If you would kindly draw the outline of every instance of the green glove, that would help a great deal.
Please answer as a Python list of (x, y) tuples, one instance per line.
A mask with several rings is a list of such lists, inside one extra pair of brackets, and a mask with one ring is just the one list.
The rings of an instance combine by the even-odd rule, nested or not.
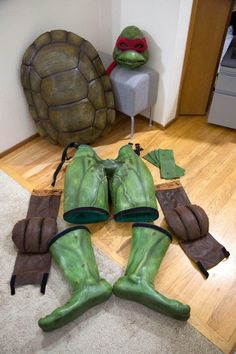
[(83, 226), (76, 226), (63, 231), (55, 236), (50, 243), (50, 252), (54, 260), (62, 271), (72, 288), (72, 297), (63, 305), (54, 310), (51, 314), (39, 320), (38, 325), (45, 331), (50, 331), (63, 326), (76, 318), (90, 308), (107, 300), (112, 295), (112, 286), (105, 280), (100, 278), (91, 242), (89, 230)]
[(120, 297), (138, 302), (156, 311), (179, 320), (187, 320), (190, 315), (190, 307), (179, 302), (168, 298), (156, 291), (154, 287), (154, 279), (166, 252), (171, 242), (171, 235), (165, 230), (155, 225), (143, 223), (133, 224), (133, 235), (132, 239), (131, 252), (129, 256), (128, 264), (124, 276), (119, 279), (114, 285), (113, 290), (114, 294)]
[(167, 179), (171, 179), (183, 176), (185, 171), (184, 170), (184, 169), (176, 165), (175, 162), (173, 152), (173, 150), (164, 149), (166, 150), (159, 149), (159, 158), (161, 174), (161, 178)]
[(142, 157), (160, 169), (160, 172), (161, 178), (166, 179), (172, 179), (180, 177), (184, 175), (185, 174), (185, 170), (179, 166), (175, 164), (174, 156), (173, 154), (173, 150), (165, 149), (160, 149), (152, 151), (144, 156)]
[(155, 150), (153, 151), (152, 151), (144, 156), (143, 157), (143, 158), (151, 163), (157, 167), (160, 168), (159, 156), (158, 151), (159, 150)]

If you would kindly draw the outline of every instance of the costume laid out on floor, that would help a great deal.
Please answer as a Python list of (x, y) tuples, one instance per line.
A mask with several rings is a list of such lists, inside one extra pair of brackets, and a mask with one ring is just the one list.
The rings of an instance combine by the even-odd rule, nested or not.
[(113, 51), (113, 58), (114, 60), (109, 66), (106, 70), (108, 76), (117, 64), (118, 64), (127, 68), (132, 69), (139, 67), (147, 62), (149, 58), (149, 54), (147, 42), (145, 37), (142, 31), (138, 27), (134, 26), (128, 26), (122, 31), (117, 40), (115, 47)]
[(48, 243), (51, 238), (57, 231), (57, 224), (56, 220), (60, 204), (61, 191), (57, 190), (33, 190), (30, 200), (27, 214), (25, 219), (18, 221), (15, 225), (12, 232), (12, 238), (18, 250), (18, 252), (10, 284), (11, 288), (11, 294), (15, 295), (15, 286), (18, 286), (30, 284), (41, 284), (41, 292), (45, 294), (45, 289), (51, 264), (51, 256), (48, 250)]
[(216, 241), (213, 236), (209, 232), (209, 220), (207, 215), (204, 210), (200, 207), (191, 203), (184, 189), (179, 181), (158, 185), (157, 188), (156, 195), (167, 222), (173, 232), (179, 240), (180, 245), (188, 257), (196, 263), (199, 269), (207, 279), (209, 275), (207, 270), (211, 268), (230, 255), (223, 245)]
[[(157, 198), (170, 228), (178, 238), (181, 246), (189, 258), (195, 262), (204, 276), (208, 277), (207, 270), (229, 256), (229, 252), (209, 234), (209, 219), (201, 207), (191, 204), (180, 182), (176, 181), (158, 185), (156, 192), (151, 172), (139, 156), (142, 149), (138, 143), (134, 151), (130, 143), (120, 148), (117, 159), (102, 160), (91, 146), (71, 143), (63, 150), (62, 160), (54, 174), (53, 187), (55, 184), (57, 175), (65, 161), (70, 159), (67, 154), (69, 147), (75, 147), (76, 151), (66, 170), (64, 184), (64, 219), (73, 224), (86, 224), (106, 221), (109, 217), (109, 202), (112, 202), (112, 212), (116, 222), (135, 222), (132, 227), (132, 240), (131, 249), (125, 274), (118, 279), (113, 286), (100, 277), (93, 250), (89, 228), (81, 225), (76, 225), (56, 234), (56, 221), (60, 200), (60, 192), (56, 190), (32, 194), (26, 219), (19, 221), (13, 229), (13, 239), (19, 250), (11, 282), (11, 290), (14, 295), (16, 285), (41, 283), (41, 292), (44, 293), (52, 256), (72, 288), (72, 294), (66, 303), (56, 309), (50, 314), (40, 319), (38, 323), (41, 329), (49, 331), (62, 327), (79, 316), (90, 308), (107, 300), (113, 292), (116, 296), (140, 303), (156, 311), (176, 319), (186, 321), (190, 315), (190, 307), (176, 300), (167, 298), (154, 289), (154, 281), (156, 274), (172, 240), (171, 234), (161, 227), (148, 223), (158, 219)], [(173, 153), (169, 154), (169, 150), (161, 150), (157, 153), (150, 152), (147, 159), (161, 168), (164, 176), (172, 176), (176, 173), (185, 171), (176, 165), (173, 158)]]
[[(83, 223), (94, 223), (107, 220), (109, 216), (108, 196), (112, 199), (114, 220), (119, 221), (140, 222), (133, 225), (133, 236), (132, 247), (125, 275), (118, 280), (113, 288), (114, 294), (143, 304), (158, 312), (165, 314), (179, 320), (187, 320), (190, 315), (190, 307), (175, 300), (169, 299), (155, 291), (153, 282), (158, 269), (171, 241), (171, 235), (163, 229), (154, 225), (139, 221), (154, 221), (158, 216), (157, 205), (153, 180), (150, 172), (145, 164), (128, 143), (119, 150), (118, 157), (113, 160), (102, 160), (90, 146), (84, 145), (77, 146), (73, 143), (69, 145), (78, 148), (66, 170), (64, 186), (64, 219), (74, 224)], [(39, 326), (46, 331), (50, 331), (60, 327), (73, 320), (89, 308), (106, 300), (111, 296), (112, 288), (108, 282), (100, 278), (95, 260), (91, 243), (89, 230), (83, 226), (76, 226), (63, 231), (51, 239), (49, 243), (49, 249), (53, 258), (60, 268), (73, 289), (71, 297), (65, 304), (56, 309), (50, 314), (39, 320)], [(62, 160), (54, 176), (54, 182), (63, 162), (67, 159), (67, 148), (63, 151)], [(137, 144), (136, 148), (139, 153), (141, 148)]]
[[(156, 274), (172, 240), (171, 234), (162, 228), (149, 223), (158, 218), (157, 198), (165, 215), (168, 224), (180, 241), (180, 245), (188, 256), (195, 261), (202, 272), (207, 278), (208, 270), (230, 254), (208, 233), (209, 223), (206, 213), (198, 206), (191, 204), (183, 188), (179, 182), (159, 186), (156, 193), (151, 172), (139, 156), (142, 149), (138, 143), (134, 152), (130, 143), (120, 148), (117, 158), (104, 160), (99, 157), (93, 148), (85, 144), (94, 142), (97, 138), (109, 130), (115, 119), (114, 99), (109, 74), (117, 64), (129, 69), (135, 69), (146, 63), (149, 57), (148, 45), (143, 33), (137, 26), (128, 26), (121, 33), (117, 40), (113, 53), (114, 62), (105, 70), (97, 51), (89, 42), (71, 32), (56, 30), (43, 33), (28, 47), (24, 55), (21, 67), (21, 80), (32, 117), (36, 124), (39, 134), (55, 144), (66, 146), (62, 155), (62, 160), (54, 174), (53, 185), (64, 162), (70, 159), (67, 155), (67, 149), (74, 147), (76, 151), (66, 170), (64, 185), (64, 220), (74, 225), (57, 234), (56, 220), (60, 203), (61, 191), (56, 190), (42, 191), (32, 191), (27, 216), (13, 227), (12, 238), (18, 249), (18, 252), (11, 280), (11, 294), (15, 295), (15, 286), (29, 284), (41, 284), (41, 292), (44, 294), (52, 257), (64, 275), (72, 289), (71, 296), (66, 303), (38, 321), (38, 325), (45, 331), (51, 331), (65, 325), (79, 316), (90, 308), (107, 300), (113, 293), (117, 296), (140, 303), (156, 311), (176, 319), (186, 321), (190, 315), (190, 307), (176, 300), (167, 298), (154, 289), (154, 281)], [(116, 222), (135, 222), (132, 227), (132, 245), (125, 273), (113, 286), (100, 277), (93, 250), (89, 228), (77, 224), (87, 224), (107, 221), (110, 214), (110, 204), (112, 204), (112, 213)], [(158, 149), (147, 154), (143, 157), (160, 169), (161, 178), (170, 179), (178, 178), (184, 175), (184, 169), (175, 164), (173, 151)], [(148, 88), (157, 88), (157, 76), (151, 75), (149, 69), (148, 78), (140, 87), (141, 96), (147, 90), (147, 99), (142, 102), (142, 109), (149, 108), (156, 101), (156, 96), (151, 97)], [(131, 119), (134, 123), (134, 115), (142, 110), (140, 105), (139, 110), (132, 109)], [(136, 95), (136, 84), (130, 95)]]

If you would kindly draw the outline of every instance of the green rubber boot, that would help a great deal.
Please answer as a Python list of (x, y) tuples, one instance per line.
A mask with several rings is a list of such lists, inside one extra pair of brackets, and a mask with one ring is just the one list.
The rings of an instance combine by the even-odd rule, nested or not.
[(187, 320), (190, 315), (190, 307), (181, 303), (178, 301), (167, 298), (155, 290), (154, 285), (154, 280), (162, 260), (171, 242), (171, 235), (165, 230), (155, 225), (143, 223), (133, 224), (133, 233), (131, 251), (125, 275), (119, 279), (114, 285), (113, 290), (114, 294), (122, 298), (138, 302), (156, 311), (179, 320)]
[(45, 317), (40, 319), (38, 323), (41, 328), (45, 331), (50, 331), (63, 326), (76, 318), (90, 308), (103, 302), (111, 296), (112, 292), (112, 286), (106, 281), (100, 278), (93, 250), (89, 230), (83, 226), (76, 226), (63, 231), (55, 236), (49, 244), (51, 254), (54, 260), (62, 271), (66, 279), (67, 279), (73, 290), (70, 299), (63, 305), (55, 309), (52, 313)]

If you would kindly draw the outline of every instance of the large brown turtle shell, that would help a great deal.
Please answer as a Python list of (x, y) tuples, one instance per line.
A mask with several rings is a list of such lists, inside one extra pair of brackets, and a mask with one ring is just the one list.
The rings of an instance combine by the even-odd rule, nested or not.
[(39, 134), (43, 137), (47, 137), (52, 143), (59, 144), (64, 146), (71, 142), (86, 143), (91, 143), (96, 140), (99, 136), (109, 129), (115, 118), (114, 100), (110, 81), (109, 77), (105, 74), (105, 70), (101, 60), (96, 50), (88, 41), (73, 33), (62, 30), (54, 30), (50, 32), (46, 32), (37, 38), (27, 49), (24, 55), (21, 67), (21, 80), (32, 117), (37, 127)]

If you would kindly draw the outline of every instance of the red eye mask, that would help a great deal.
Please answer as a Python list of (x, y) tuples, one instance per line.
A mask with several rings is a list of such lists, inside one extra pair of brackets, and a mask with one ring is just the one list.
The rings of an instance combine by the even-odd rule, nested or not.
[(133, 50), (139, 52), (144, 52), (147, 48), (147, 43), (145, 38), (132, 40), (129, 39), (124, 37), (120, 37), (117, 39), (116, 46), (118, 48), (122, 51)]

